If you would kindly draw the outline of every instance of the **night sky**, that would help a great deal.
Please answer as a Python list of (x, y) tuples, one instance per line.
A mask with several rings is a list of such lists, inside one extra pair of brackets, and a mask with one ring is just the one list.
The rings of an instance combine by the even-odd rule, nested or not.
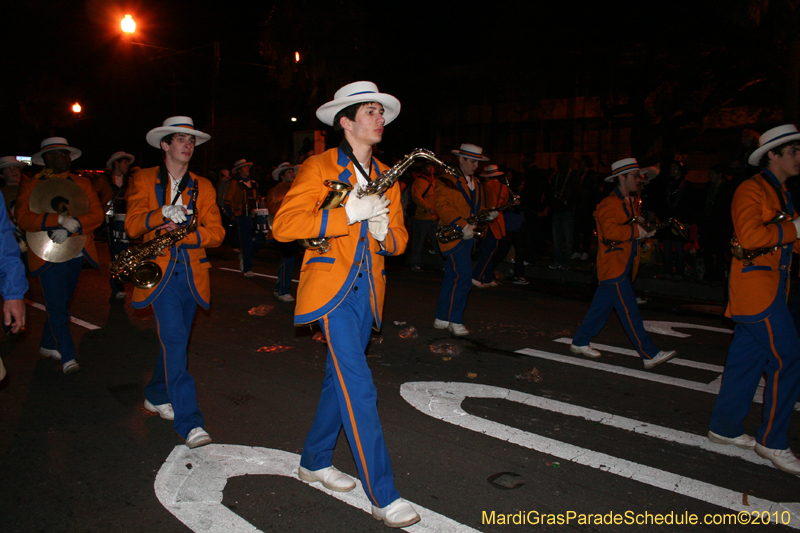
[[(2, 154), (31, 155), (45, 136), (64, 136), (85, 153), (74, 165), (79, 168), (102, 168), (109, 154), (119, 149), (134, 153), (146, 167), (157, 163), (158, 151), (145, 145), (144, 134), (172, 114), (189, 115), (202, 130), (210, 132), (213, 86), (213, 41), (220, 41), (220, 53), (214, 146), (198, 148), (193, 165), (229, 164), (242, 156), (270, 167), (291, 156), (291, 132), (322, 128), (313, 112), (343, 84), (365, 78), (402, 100), (403, 112), (386, 132), (383, 148), (392, 153), (430, 145), (436, 134), (436, 118), (451, 101), (480, 103), (509, 97), (510, 88), (548, 98), (626, 90), (641, 101), (663, 84), (682, 88), (688, 103), (702, 87), (713, 86), (712, 97), (734, 104), (779, 105), (785, 63), (782, 46), (784, 31), (798, 31), (779, 12), (781, 2), (771, 1), (771, 9), (757, 26), (748, 14), (749, 1), (649, 2), (527, 2), (522, 7), (508, 2), (391, 2), (283, 0), (269, 3), (195, 1), (145, 2), (29, 0), (4, 7), (2, 39)], [(120, 35), (119, 20), (128, 12), (137, 20), (137, 32), (130, 40), (150, 46), (133, 45)], [(68, 108), (76, 100), (85, 110), (78, 118)], [(301, 52), (300, 64), (294, 64), (294, 51)]]

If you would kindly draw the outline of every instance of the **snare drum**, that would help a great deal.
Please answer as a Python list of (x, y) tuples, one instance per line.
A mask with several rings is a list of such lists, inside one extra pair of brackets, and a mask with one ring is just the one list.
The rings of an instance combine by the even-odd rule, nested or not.
[(270, 231), (268, 219), (269, 215), (268, 209), (264, 208), (253, 209), (254, 227), (254, 233), (260, 233), (265, 235)]
[(113, 241), (117, 243), (130, 243), (126, 232), (125, 231), (125, 225), (126, 213), (121, 213), (119, 214), (114, 214), (112, 224), (113, 222), (112, 231), (113, 237)]

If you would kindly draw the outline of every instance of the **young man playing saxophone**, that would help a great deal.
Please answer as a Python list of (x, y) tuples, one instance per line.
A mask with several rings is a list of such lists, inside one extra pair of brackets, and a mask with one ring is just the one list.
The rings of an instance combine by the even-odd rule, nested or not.
[[(176, 230), (193, 216), (197, 217), (197, 228), (154, 259), (164, 275), (151, 289), (135, 288), (133, 296), (133, 308), (140, 309), (152, 305), (161, 348), (153, 376), (145, 390), (145, 408), (168, 420), (174, 420), (174, 428), (191, 449), (212, 442), (204, 427), (204, 419), (198, 405), (195, 383), (187, 368), (189, 335), (198, 304), (208, 310), (210, 299), (209, 263), (204, 249), (220, 246), (224, 238), (214, 185), (208, 180), (187, 170), (196, 145), (209, 140), (211, 136), (195, 129), (191, 118), (179, 116), (165, 120), (163, 126), (155, 128), (147, 134), (147, 143), (165, 152), (162, 166), (139, 170), (132, 178), (127, 197), (128, 212), (125, 223), (126, 232), (133, 238), (144, 235), (144, 245), (166, 232)], [(192, 191), (197, 186), (197, 201), (192, 200)]]
[[(733, 339), (728, 354), (720, 388), (711, 419), (708, 437), (712, 442), (733, 445), (745, 449), (754, 449), (757, 454), (772, 461), (776, 467), (791, 474), (800, 475), (800, 460), (789, 447), (788, 429), (794, 406), (800, 392), (800, 339), (787, 305), (792, 253), (800, 251), (800, 221), (793, 209), (791, 196), (785, 185), (786, 180), (800, 174), (800, 133), (794, 125), (788, 124), (767, 131), (760, 137), (759, 146), (750, 156), (749, 164), (762, 167), (760, 173), (743, 182), (736, 190), (731, 208), (735, 234), (742, 249), (754, 252), (754, 258), (732, 258), (729, 280), (729, 300), (726, 315), (736, 322)], [(766, 377), (763, 398), (763, 419), (755, 434), (755, 438), (746, 434), (743, 423), (750, 410), (760, 379), (765, 373)], [(784, 220), (776, 219), (778, 212), (790, 215)]]
[(419, 516), (409, 503), (402, 499), (395, 487), (393, 474), (377, 411), (377, 393), (365, 355), (372, 327), (380, 328), (385, 288), (384, 256), (403, 254), (409, 237), (404, 226), (399, 187), (396, 183), (383, 195), (367, 195), (360, 198), (352, 192), (348, 194), (344, 208), (320, 209), (320, 204), (329, 193), (328, 180), (339, 180), (358, 189), (377, 177), (388, 168), (373, 157), (372, 149), (382, 138), (384, 126), (398, 115), (401, 105), (395, 97), (378, 92), (376, 84), (361, 81), (344, 86), (336, 92), (334, 99), (317, 109), (317, 118), (344, 134), (344, 139), (339, 147), (309, 158), (303, 163), (274, 220), (273, 235), (280, 242), (319, 237), (331, 237), (329, 251), (323, 255), (309, 249), (304, 255), (295, 313), (295, 324), (319, 323), (328, 342), (326, 370), (320, 401), (313, 425), (305, 441), (298, 476), (307, 482), (319, 482), (332, 491), (350, 491), (356, 486), (353, 480), (332, 466), (332, 454), (343, 424), (366, 493), (372, 504), (372, 516), (391, 527), (405, 527), (419, 521)]

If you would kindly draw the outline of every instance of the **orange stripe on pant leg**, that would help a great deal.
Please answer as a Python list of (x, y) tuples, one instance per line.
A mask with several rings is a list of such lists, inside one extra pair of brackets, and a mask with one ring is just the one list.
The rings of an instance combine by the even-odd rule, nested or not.
[(489, 257), (484, 266), (478, 277), (478, 282), (482, 278), (489, 264), (492, 260), (495, 252), (500, 241), (496, 241), (495, 244), (494, 248), (489, 253)]
[(774, 419), (777, 401), (778, 389), (778, 384), (780, 371), (783, 365), (782, 361), (775, 347), (773, 334), (769, 318), (765, 319), (765, 324), (767, 328), (771, 349), (773, 354), (779, 362), (779, 367), (773, 376), (772, 399), (772, 403), (768, 419), (768, 423), (762, 441), (762, 445), (766, 445), (766, 439), (771, 430)]
[(648, 359), (652, 359), (652, 357), (645, 353), (642, 345), (641, 341), (636, 334), (635, 328), (634, 328), (626, 305), (624, 300), (622, 297), (621, 293), (618, 282), (615, 286), (621, 303), (625, 311), (625, 315), (630, 327), (631, 332), (635, 340), (639, 347), (639, 351), (648, 357)]
[(160, 333), (160, 323), (156, 314), (154, 312), (154, 317), (156, 325), (157, 330), (157, 334), (162, 351), (163, 355), (163, 359), (164, 375), (166, 389), (169, 400), (172, 401), (169, 397), (169, 389), (167, 368), (166, 361), (166, 351), (165, 346), (161, 338)]
[(372, 493), (371, 485), (367, 466), (359, 436), (357, 427), (348, 392), (338, 364), (338, 361), (335, 355), (333, 347), (330, 341), (328, 317), (324, 315), (323, 320), (325, 327), (325, 333), (328, 344), (344, 396), (353, 430), (353, 432), (360, 459), (362, 464), (369, 494), (373, 502), (377, 502)]
[(456, 276), (454, 282), (453, 286), (453, 290), (451, 294), (450, 305), (448, 312), (448, 322), (449, 322), (452, 314), (453, 306), (453, 302), (458, 282), (459, 276), (454, 257), (452, 254), (450, 257), (453, 262), (453, 268)]

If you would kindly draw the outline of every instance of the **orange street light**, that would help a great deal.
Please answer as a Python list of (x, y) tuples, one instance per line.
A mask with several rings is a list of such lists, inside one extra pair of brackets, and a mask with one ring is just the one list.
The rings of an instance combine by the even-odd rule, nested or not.
[(72, 106), (71, 108), (73, 112), (77, 114), (81, 112), (83, 110), (82, 109), (81, 105), (77, 102), (75, 102)]
[(121, 28), (124, 33), (134, 34), (136, 28), (136, 24), (131, 15), (126, 14), (121, 22)]
[(295, 54), (295, 62), (298, 63), (299, 63), (300, 59), (300, 55), (299, 52), (296, 51)]

